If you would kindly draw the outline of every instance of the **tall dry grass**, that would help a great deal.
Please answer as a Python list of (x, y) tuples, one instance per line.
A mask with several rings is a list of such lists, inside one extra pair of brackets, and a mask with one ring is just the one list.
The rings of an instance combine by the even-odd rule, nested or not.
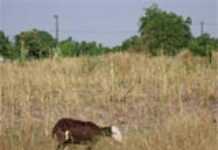
[[(71, 58), (35, 61), (20, 63), (10, 63), (0, 64), (0, 150), (40, 150), (55, 149), (55, 143), (52, 139), (50, 133), (52, 127), (57, 120), (62, 117), (71, 117), (84, 120), (91, 120), (102, 126), (114, 124), (120, 126), (124, 135), (124, 142), (120, 145), (106, 138), (101, 140), (95, 147), (96, 150), (101, 149), (109, 150), (113, 149), (124, 150), (216, 150), (218, 146), (217, 128), (214, 122), (215, 115), (211, 109), (210, 104), (218, 102), (218, 66), (215, 61), (210, 66), (204, 59), (182, 56), (173, 58), (169, 57), (157, 57), (151, 58), (143, 55), (135, 54), (122, 53), (118, 54), (109, 54), (104, 56), (94, 57)], [(78, 149), (84, 149), (80, 145)]]

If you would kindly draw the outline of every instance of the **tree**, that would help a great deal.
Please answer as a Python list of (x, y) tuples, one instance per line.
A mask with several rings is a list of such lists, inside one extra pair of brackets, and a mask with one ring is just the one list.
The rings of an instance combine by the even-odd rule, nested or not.
[(41, 31), (36, 29), (32, 29), (34, 30), (22, 32), (18, 35), (15, 38), (15, 42), (16, 48), (20, 50), (22, 54), (22, 50), (24, 49), (28, 52), (26, 52), (27, 57), (31, 58), (35, 58), (48, 57), (51, 52), (51, 50), (55, 45), (55, 41), (51, 35), (47, 32), (45, 31)]
[(68, 39), (61, 41), (58, 46), (59, 54), (60, 55), (65, 57), (66, 56), (74, 56), (89, 55), (94, 56), (92, 55), (97, 55), (102, 54), (110, 50), (107, 48), (102, 46), (102, 44), (99, 44), (95, 42), (88, 42), (84, 41), (80, 42), (73, 41), (72, 38), (68, 38)]
[(201, 56), (208, 56), (211, 63), (212, 59), (212, 51), (214, 51), (218, 49), (218, 39), (210, 37), (210, 35), (206, 33), (198, 37), (194, 38), (193, 39), (190, 44), (189, 47), (189, 48), (193, 54)]
[(190, 40), (191, 40), (192, 36), (190, 28), (191, 22), (191, 18), (189, 18), (189, 17), (185, 19), (181, 16), (176, 15), (175, 13), (163, 11), (156, 5), (152, 5), (151, 7), (145, 10), (145, 14), (141, 17), (140, 22), (140, 26), (139, 31), (144, 44), (152, 54), (157, 55), (161, 53), (172, 55), (175, 55), (181, 49), (188, 46)]
[(79, 55), (91, 55), (91, 56), (95, 55), (99, 55), (107, 52), (108, 50), (108, 48), (102, 46), (102, 44), (99, 44), (93, 41), (94, 42), (89, 42), (83, 41), (79, 43)]
[(12, 46), (8, 38), (4, 33), (5, 32), (0, 31), (0, 55), (2, 55), (4, 57), (11, 58), (12, 56), (11, 57), (12, 53)]
[(94, 56), (95, 55), (97, 55), (105, 53), (106, 48), (105, 48), (100, 44), (97, 43), (93, 41), (94, 42), (83, 42), (85, 41), (81, 42), (80, 47), (81, 51), (82, 49), (82, 54)]
[(135, 49), (133, 50), (139, 52), (143, 50), (143, 43), (142, 38), (136, 35), (134, 36), (133, 36), (129, 38), (123, 42), (122, 43), (121, 47), (119, 48), (122, 50), (128, 50)]
[(60, 50), (61, 55), (60, 53), (60, 55), (65, 57), (66, 56), (79, 56), (79, 43), (72, 40), (72, 38), (68, 38), (68, 39), (61, 41), (58, 46)]

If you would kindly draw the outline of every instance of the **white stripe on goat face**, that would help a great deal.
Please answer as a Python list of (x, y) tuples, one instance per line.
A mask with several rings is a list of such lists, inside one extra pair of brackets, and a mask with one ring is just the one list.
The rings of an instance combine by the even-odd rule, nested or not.
[(70, 135), (70, 131), (68, 130), (66, 130), (65, 133), (65, 140), (69, 140), (70, 138), (69, 133)]
[(118, 127), (114, 126), (112, 126), (111, 129), (112, 133), (112, 137), (115, 141), (122, 142), (122, 135)]

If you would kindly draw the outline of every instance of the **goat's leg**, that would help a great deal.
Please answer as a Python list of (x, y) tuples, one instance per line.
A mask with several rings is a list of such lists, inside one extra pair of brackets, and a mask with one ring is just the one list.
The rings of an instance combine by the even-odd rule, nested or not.
[(60, 143), (62, 144), (58, 144), (56, 150), (64, 150), (66, 146), (66, 144), (64, 143)]
[(88, 146), (86, 150), (92, 150), (92, 147), (90, 146)]
[(95, 145), (96, 145), (96, 141), (91, 141), (93, 142), (88, 143), (88, 145), (86, 149), (87, 150), (92, 150)]
[(62, 144), (58, 144), (56, 150), (61, 150)]

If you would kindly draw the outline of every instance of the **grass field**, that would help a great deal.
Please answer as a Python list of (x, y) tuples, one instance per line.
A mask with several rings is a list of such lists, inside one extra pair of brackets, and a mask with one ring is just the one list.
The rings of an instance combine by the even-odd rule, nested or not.
[[(151, 58), (145, 55), (126, 53), (119, 53), (96, 57), (64, 58), (53, 59), (20, 63), (8, 63), (0, 64), (0, 150), (51, 150), (55, 149), (56, 145), (55, 141), (51, 138), (51, 130), (55, 122), (62, 117), (70, 117), (85, 120), (91, 120), (102, 126), (107, 125), (116, 125), (120, 127), (123, 133), (124, 139), (123, 144), (118, 144), (107, 138), (101, 139), (94, 149), (99, 150), (211, 150), (218, 150), (218, 144), (217, 127), (214, 122), (215, 114), (212, 108), (212, 104), (218, 102), (218, 64), (215, 60), (212, 64), (208, 64), (206, 60), (185, 55), (172, 58), (163, 56)], [(86, 147), (80, 146), (75, 148), (73, 146), (68, 149), (83, 149)]]

